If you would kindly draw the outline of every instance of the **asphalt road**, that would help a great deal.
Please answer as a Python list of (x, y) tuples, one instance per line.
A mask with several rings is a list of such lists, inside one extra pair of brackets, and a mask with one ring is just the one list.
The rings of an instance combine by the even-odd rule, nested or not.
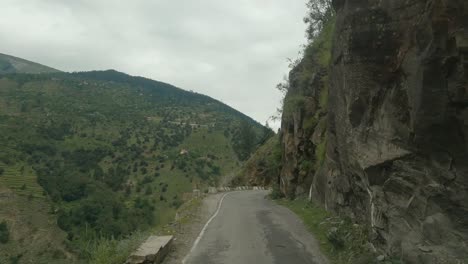
[(300, 220), (290, 211), (264, 198), (268, 191), (241, 191), (227, 194), (220, 204), (219, 210), (208, 224), (185, 259), (185, 264), (286, 264), (319, 264), (328, 263), (319, 251), (317, 242), (314, 238), (306, 229)]

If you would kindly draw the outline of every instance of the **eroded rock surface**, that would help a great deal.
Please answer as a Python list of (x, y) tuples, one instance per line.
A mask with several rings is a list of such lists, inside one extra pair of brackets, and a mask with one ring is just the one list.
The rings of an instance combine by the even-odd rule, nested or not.
[[(305, 133), (303, 118), (317, 113), (313, 102), (306, 102), (300, 111), (283, 118), (282, 135), (283, 151), (282, 190), (292, 193), (304, 192), (310, 182), (312, 198), (331, 210), (350, 216), (357, 221), (369, 223), (373, 245), (391, 255), (401, 255), (407, 263), (455, 263), (468, 260), (468, 25), (468, 0), (338, 0), (333, 2), (337, 13), (333, 54), (331, 63), (326, 136), (327, 147), (325, 163), (316, 170), (310, 170), (301, 177), (299, 159), (304, 156), (312, 158), (306, 151), (317, 149), (313, 134), (317, 131)], [(302, 89), (304, 94), (319, 91), (321, 86), (311, 81), (308, 86), (299, 88), (292, 83), (293, 89)]]

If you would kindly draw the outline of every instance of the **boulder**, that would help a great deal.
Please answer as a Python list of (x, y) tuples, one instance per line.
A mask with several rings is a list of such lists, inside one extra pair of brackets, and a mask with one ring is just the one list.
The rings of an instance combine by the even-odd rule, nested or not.
[(173, 239), (173, 236), (150, 236), (129, 258), (126, 262), (126, 264), (157, 264), (161, 263), (170, 250)]

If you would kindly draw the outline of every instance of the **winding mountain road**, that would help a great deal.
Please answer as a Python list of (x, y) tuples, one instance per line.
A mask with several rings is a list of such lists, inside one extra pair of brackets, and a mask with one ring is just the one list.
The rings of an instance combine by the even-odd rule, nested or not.
[(225, 194), (220, 200), (216, 211), (207, 223), (196, 240), (190, 252), (184, 259), (183, 264), (283, 264), (324, 264), (328, 263), (319, 250), (318, 243), (306, 229), (302, 222), (290, 211), (265, 198), (267, 191), (240, 191)]

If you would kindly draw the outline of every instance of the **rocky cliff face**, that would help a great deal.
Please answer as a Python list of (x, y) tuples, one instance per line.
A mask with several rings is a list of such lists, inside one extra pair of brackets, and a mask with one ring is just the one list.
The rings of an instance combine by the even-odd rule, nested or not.
[[(281, 189), (290, 195), (308, 191), (305, 187), (310, 186), (310, 196), (328, 209), (351, 217), (369, 225), (373, 246), (392, 255), (400, 255), (408, 263), (462, 263), (468, 260), (468, 27), (468, 0), (337, 0), (333, 3), (337, 14), (332, 56), (329, 73), (329, 95), (326, 118), (327, 122), (326, 131), (316, 124), (311, 131), (306, 132), (304, 119), (317, 114), (317, 94), (325, 85), (312, 80), (305, 86), (296, 84), (293, 70), (289, 98), (299, 89), (302, 95), (309, 93), (314, 99), (306, 100), (289, 115), (284, 115), (282, 128), (283, 168), (281, 175)], [(314, 168), (301, 173), (300, 159), (317, 161), (317, 151), (326, 143), (326, 159)], [(315, 69), (315, 77), (321, 71)]]
[(304, 52), (304, 56), (290, 72), (288, 90), (284, 102), (280, 138), (282, 152), (280, 186), (282, 191), (290, 197), (308, 193), (316, 170), (323, 163), (325, 156), (326, 141), (328, 92), (330, 82), (328, 68), (331, 57), (331, 42), (334, 26), (332, 22), (326, 25), (321, 35), (313, 44), (308, 46)]

